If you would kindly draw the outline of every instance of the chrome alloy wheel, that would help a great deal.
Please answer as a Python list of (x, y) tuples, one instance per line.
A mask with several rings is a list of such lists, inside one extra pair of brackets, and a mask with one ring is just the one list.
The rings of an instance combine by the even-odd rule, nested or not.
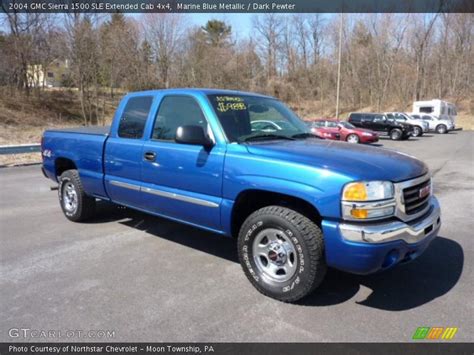
[(263, 230), (258, 233), (253, 242), (253, 255), (255, 263), (259, 271), (266, 277), (273, 281), (282, 282), (286, 282), (295, 274), (297, 265), (297, 253), (293, 244), (289, 237), (282, 231), (277, 229), (269, 228)]
[(422, 136), (421, 135), (422, 133), (422, 129), (418, 127), (414, 127), (413, 131), (413, 135), (416, 137)]
[(347, 138), (347, 142), (352, 143), (359, 143), (359, 138), (358, 136), (354, 134), (350, 134)]
[(72, 213), (76, 211), (78, 206), (78, 202), (77, 193), (74, 186), (71, 182), (66, 182), (63, 187), (62, 196), (63, 201), (63, 205), (66, 211)]

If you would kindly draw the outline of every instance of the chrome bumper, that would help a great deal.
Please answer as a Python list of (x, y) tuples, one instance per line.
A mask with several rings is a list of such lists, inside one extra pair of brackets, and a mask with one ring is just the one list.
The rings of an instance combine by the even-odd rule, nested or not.
[(410, 244), (418, 243), (424, 239), (438, 233), (441, 225), (441, 213), (439, 204), (436, 198), (432, 196), (430, 202), (430, 208), (424, 216), (412, 222), (406, 222), (397, 221), (373, 224), (347, 224), (343, 223), (339, 225), (340, 232), (343, 238), (349, 241), (372, 243), (381, 243), (398, 240), (402, 240)]

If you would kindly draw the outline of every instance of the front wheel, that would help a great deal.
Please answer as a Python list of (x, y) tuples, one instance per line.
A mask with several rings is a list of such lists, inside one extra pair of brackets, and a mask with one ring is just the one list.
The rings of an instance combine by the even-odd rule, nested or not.
[(69, 220), (77, 222), (86, 220), (94, 214), (95, 210), (95, 199), (85, 194), (80, 178), (79, 174), (77, 170), (67, 170), (60, 175), (59, 182), (59, 186), (58, 190), (59, 196), (59, 201), (64, 214)]
[(443, 124), (441, 124), (436, 127), (436, 132), (439, 134), (443, 134), (447, 133), (448, 129), (447, 131), (447, 126)]
[(416, 125), (413, 129), (413, 136), (415, 137), (419, 137), (423, 135), (423, 131), (421, 127), (417, 126)]
[(390, 139), (393, 140), (400, 140), (402, 137), (403, 133), (400, 129), (396, 128), (390, 131)]
[(319, 286), (325, 275), (327, 268), (325, 258), (323, 237), (321, 229), (308, 218), (290, 209), (279, 206), (269, 206), (258, 210), (247, 218), (240, 229), (238, 240), (239, 259), (244, 272), (254, 287), (263, 294), (284, 302), (294, 302), (306, 296)]
[(356, 134), (350, 134), (346, 137), (346, 141), (350, 143), (359, 143), (360, 139), (359, 138)]

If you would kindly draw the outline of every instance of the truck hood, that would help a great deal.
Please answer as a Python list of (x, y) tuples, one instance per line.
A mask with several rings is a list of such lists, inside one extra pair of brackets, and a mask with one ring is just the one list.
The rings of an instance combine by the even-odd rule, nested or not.
[(403, 181), (424, 175), (428, 172), (427, 166), (419, 160), (411, 156), (385, 149), (368, 146), (350, 144), (343, 142), (324, 140), (307, 139), (294, 141), (275, 141), (257, 142), (246, 145), (249, 153), (263, 157), (303, 164), (313, 167), (327, 170), (348, 176), (355, 180), (385, 180), (395, 182)]

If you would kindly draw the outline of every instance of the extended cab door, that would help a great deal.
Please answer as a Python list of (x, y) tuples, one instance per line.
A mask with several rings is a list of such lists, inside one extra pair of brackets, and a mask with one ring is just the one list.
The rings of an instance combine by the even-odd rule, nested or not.
[(143, 143), (144, 143), (143, 136), (147, 120), (151, 110), (154, 97), (150, 95), (139, 95), (135, 96), (125, 97), (117, 111), (111, 131), (111, 136), (107, 139), (105, 148), (104, 159), (105, 187), (109, 196), (114, 202), (132, 207), (141, 207), (140, 191), (141, 179), (141, 167)]
[(142, 197), (147, 210), (154, 213), (196, 224), (207, 228), (220, 230), (220, 207), (222, 191), (222, 179), (225, 151), (225, 145), (216, 144), (212, 147), (206, 148), (200, 145), (182, 144), (175, 142), (176, 131), (180, 126), (189, 125), (197, 125), (202, 127), (212, 139), (212, 131), (197, 99), (191, 96), (170, 94), (162, 97), (149, 137), (145, 140), (141, 162), (142, 170)]

